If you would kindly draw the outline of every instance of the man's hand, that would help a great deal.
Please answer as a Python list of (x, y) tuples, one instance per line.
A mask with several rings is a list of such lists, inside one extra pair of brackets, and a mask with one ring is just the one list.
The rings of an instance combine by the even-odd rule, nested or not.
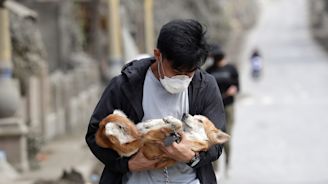
[(235, 85), (231, 85), (233, 86), (230, 86), (227, 90), (225, 94), (225, 96), (235, 96), (237, 94), (238, 90), (236, 86)]
[(195, 152), (191, 150), (190, 141), (187, 140), (184, 132), (178, 132), (181, 137), (181, 141), (179, 143), (173, 142), (173, 144), (169, 146), (165, 147), (163, 143), (159, 141), (159, 145), (162, 150), (165, 154), (166, 156), (177, 161), (183, 162), (187, 163), (188, 162), (195, 156)]
[(128, 162), (128, 166), (130, 171), (137, 171), (150, 170), (156, 168), (155, 166), (159, 161), (159, 159), (153, 160), (149, 160), (143, 155), (142, 150), (139, 150), (137, 154), (132, 157)]

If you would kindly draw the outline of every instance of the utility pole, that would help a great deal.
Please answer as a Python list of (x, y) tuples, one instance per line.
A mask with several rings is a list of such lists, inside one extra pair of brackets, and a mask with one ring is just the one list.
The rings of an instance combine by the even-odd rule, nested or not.
[(145, 29), (145, 50), (147, 54), (153, 54), (154, 44), (154, 28), (153, 11), (153, 0), (144, 0), (144, 19), (145, 25), (144, 23)]
[(19, 101), (19, 93), (17, 87), (12, 79), (12, 72), (13, 68), (12, 63), (12, 58), (11, 54), (12, 54), (10, 31), (9, 24), (9, 15), (8, 11), (4, 6), (5, 0), (0, 0), (0, 90), (0, 118), (4, 118), (13, 116), (18, 109)]
[(116, 75), (120, 73), (121, 68), (123, 64), (122, 58), (122, 36), (121, 31), (120, 10), (120, 0), (108, 0), (108, 28), (109, 34), (108, 38), (109, 56), (109, 63), (108, 78), (110, 79)]

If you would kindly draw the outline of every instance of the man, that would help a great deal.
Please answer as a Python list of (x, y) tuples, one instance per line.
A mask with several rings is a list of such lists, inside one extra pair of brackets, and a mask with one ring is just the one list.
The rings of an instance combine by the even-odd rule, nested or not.
[(258, 49), (255, 48), (252, 53), (250, 58), (251, 66), (251, 72), (253, 79), (259, 79), (261, 74), (261, 72), (263, 68), (262, 58), (260, 53)]
[(106, 88), (90, 120), (86, 140), (92, 152), (105, 166), (100, 182), (101, 184), (136, 183), (148, 184), (153, 183), (203, 183), (207, 184), (216, 183), (216, 179), (211, 162), (218, 159), (222, 151), (222, 145), (215, 145), (206, 152), (194, 153), (184, 135), (180, 132), (182, 138), (180, 142), (167, 147), (159, 144), (168, 156), (179, 162), (175, 166), (163, 169), (155, 168), (155, 164), (160, 160), (147, 160), (140, 151), (130, 158), (121, 157), (114, 151), (110, 149), (103, 149), (96, 145), (95, 136), (100, 121), (115, 109), (121, 109), (133, 121), (137, 123), (148, 119), (161, 118), (170, 115), (180, 119), (184, 113), (205, 115), (215, 123), (216, 127), (224, 130), (225, 120), (222, 100), (214, 78), (198, 69), (203, 63), (207, 55), (207, 45), (205, 41), (203, 27), (195, 20), (175, 20), (163, 25), (158, 38), (157, 47), (154, 51), (154, 58), (147, 58), (133, 61), (125, 66), (120, 75), (114, 78)]
[[(238, 72), (235, 66), (227, 63), (225, 59), (225, 54), (222, 50), (219, 45), (212, 45), (210, 49), (209, 55), (214, 59), (213, 65), (206, 69), (207, 72), (214, 76), (219, 87), (223, 101), (227, 123), (226, 126), (226, 131), (230, 136), (232, 131), (234, 119), (234, 96), (238, 93), (239, 89), (239, 77)], [(229, 169), (230, 157), (230, 143), (228, 142), (224, 144), (224, 150), (226, 157), (226, 165)], [(215, 170), (217, 170), (217, 163), (215, 166)]]

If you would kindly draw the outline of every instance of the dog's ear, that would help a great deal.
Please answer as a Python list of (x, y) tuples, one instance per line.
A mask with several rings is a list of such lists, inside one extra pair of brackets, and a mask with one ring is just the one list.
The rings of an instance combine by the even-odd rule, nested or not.
[(230, 139), (230, 135), (229, 135), (222, 131), (218, 129), (217, 133), (216, 134), (216, 140), (218, 144), (222, 144), (226, 142)]
[(100, 122), (98, 126), (100, 131), (100, 129), (105, 129), (106, 124), (108, 123), (107, 119), (109, 118), (107, 117), (101, 121)]
[(119, 115), (120, 116), (127, 117), (127, 115), (122, 111), (117, 109), (115, 110), (114, 110), (113, 114)]
[(97, 145), (103, 148), (110, 148), (112, 144), (111, 143), (108, 138), (104, 133), (105, 132), (101, 131), (103, 132), (97, 131), (96, 136), (96, 141)]
[(101, 147), (106, 148), (110, 148), (112, 144), (111, 143), (108, 138), (105, 134), (105, 127), (107, 123), (107, 122), (103, 120), (99, 123), (99, 127), (96, 133), (96, 137), (95, 135), (97, 145), (99, 145)]

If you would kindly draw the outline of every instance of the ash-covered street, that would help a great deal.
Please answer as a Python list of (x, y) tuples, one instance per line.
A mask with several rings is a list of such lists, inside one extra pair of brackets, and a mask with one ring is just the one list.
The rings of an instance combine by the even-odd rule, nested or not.
[[(281, 0), (277, 1), (262, 1), (263, 8), (261, 20), (250, 35), (241, 58), (241, 79), (242, 91), (236, 104), (236, 122), (232, 140), (232, 164), (230, 173), (223, 183), (236, 184), (242, 183), (259, 184), (269, 183), (284, 184), (301, 184), (328, 183), (328, 177), (328, 135), (326, 131), (328, 127), (328, 81), (328, 56), (313, 39), (310, 33), (307, 0)], [(254, 47), (259, 49), (264, 59), (264, 70), (260, 81), (253, 81), (250, 76), (249, 57), (251, 52)]]

